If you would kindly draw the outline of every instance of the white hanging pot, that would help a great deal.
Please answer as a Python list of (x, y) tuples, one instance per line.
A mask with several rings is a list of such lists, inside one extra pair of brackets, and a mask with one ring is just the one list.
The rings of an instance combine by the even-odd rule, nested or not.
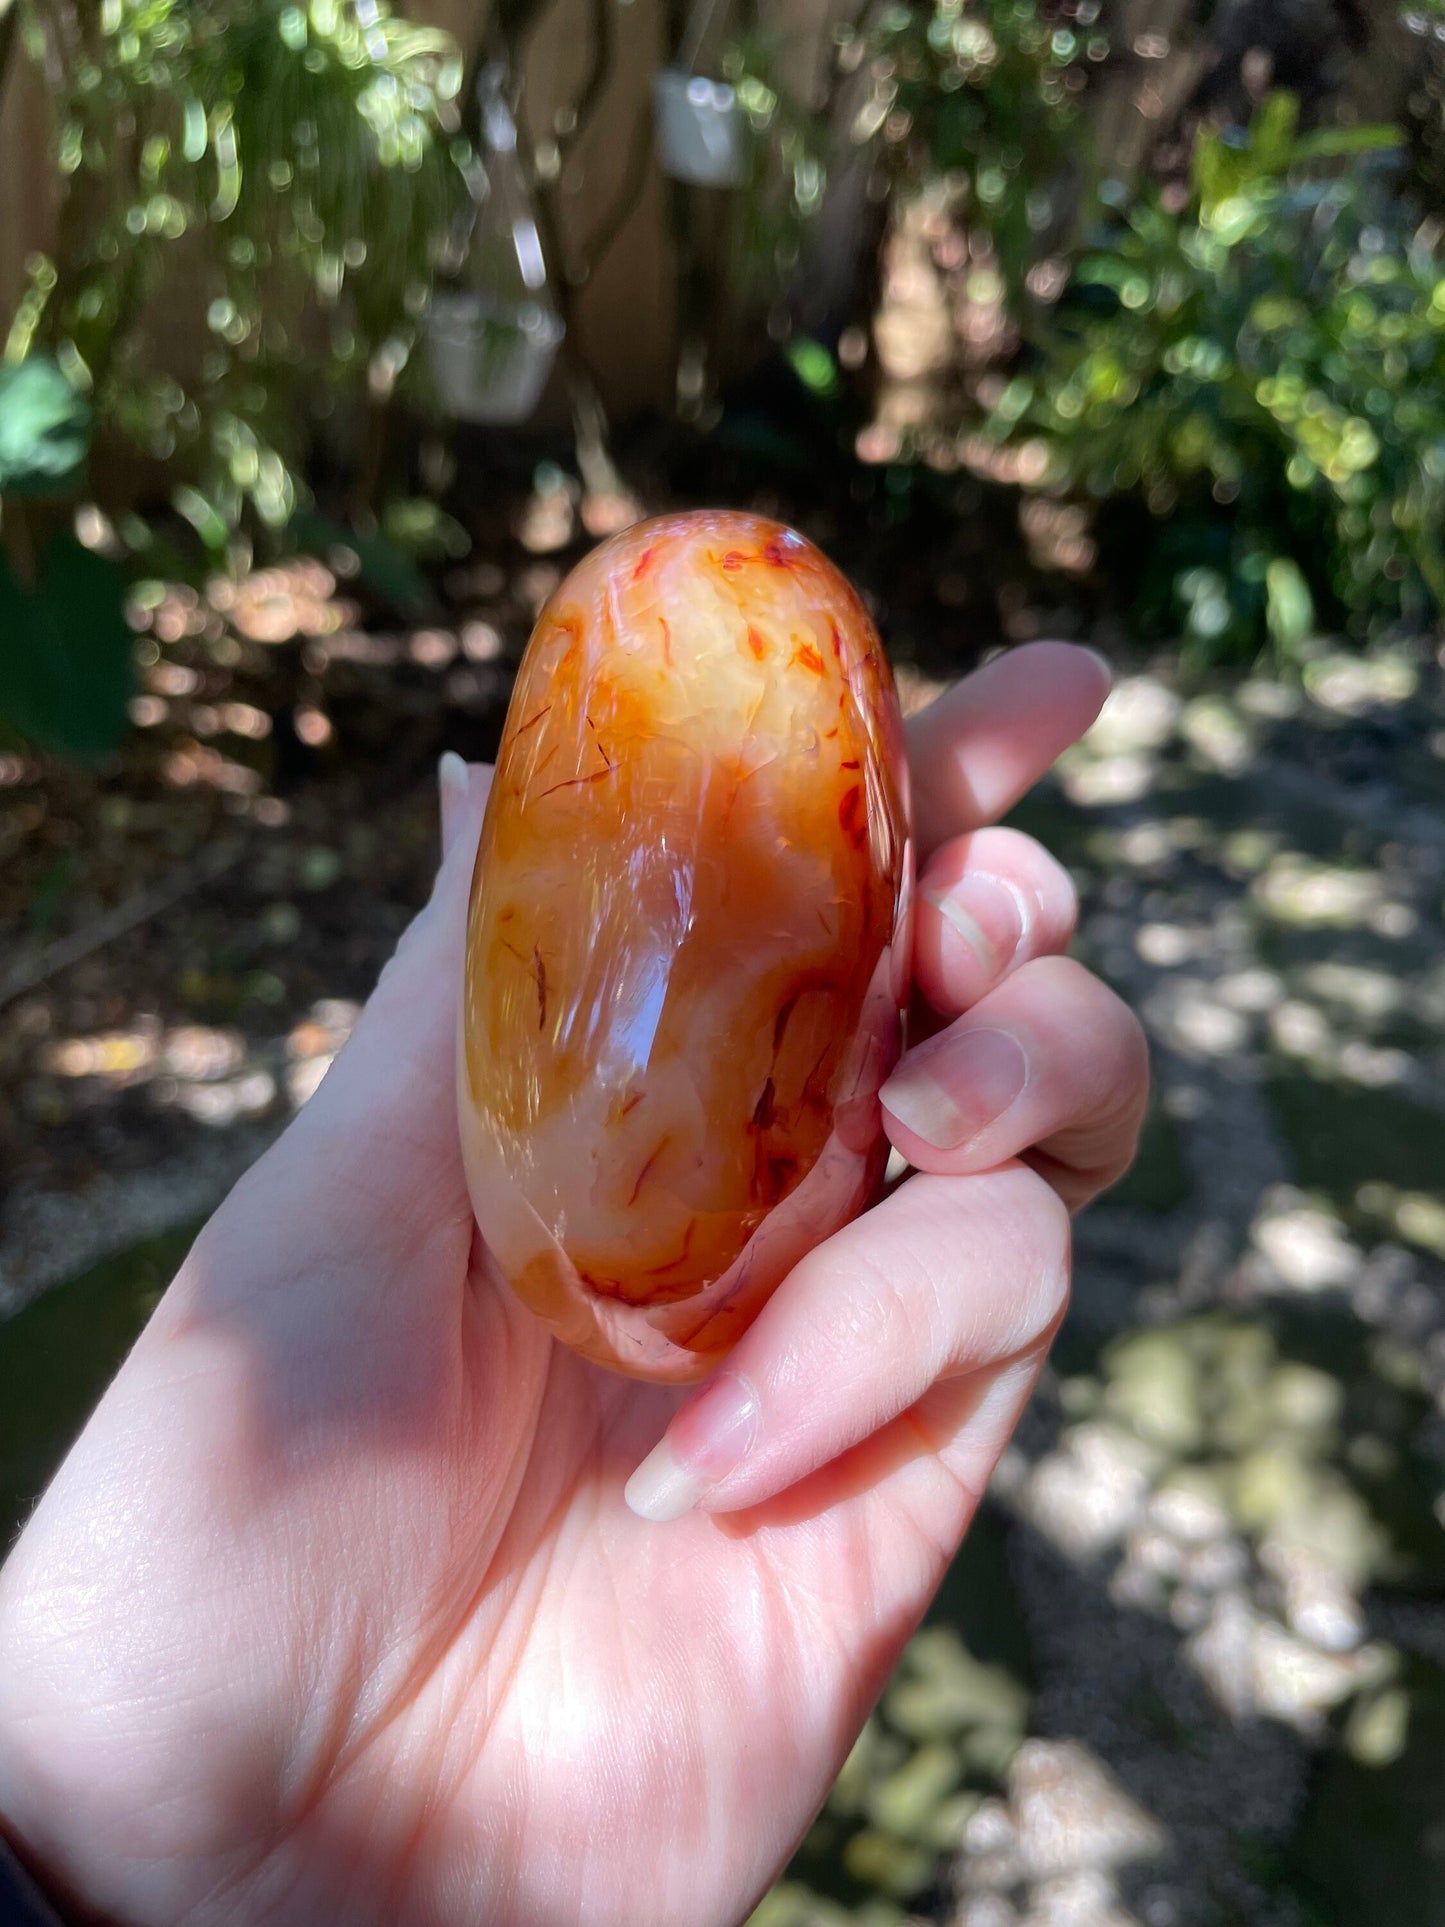
[(744, 118), (732, 86), (676, 67), (662, 70), (654, 77), (654, 109), (658, 156), (663, 169), (672, 179), (691, 184), (721, 187), (738, 187), (745, 177)]
[(553, 366), (566, 327), (554, 311), (536, 303), (506, 303), (476, 291), (438, 291), (433, 298), (427, 325), (430, 366), (439, 401), (453, 418), (474, 423), (515, 426), (533, 415)]

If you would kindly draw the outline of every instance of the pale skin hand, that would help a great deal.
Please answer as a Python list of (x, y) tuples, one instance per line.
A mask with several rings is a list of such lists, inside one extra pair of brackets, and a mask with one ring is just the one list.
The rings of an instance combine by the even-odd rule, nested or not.
[[(742, 1919), (797, 1842), (957, 1546), (1041, 1364), (1067, 1295), (1067, 1212), (1127, 1165), (1145, 1100), (1144, 1051), (1134, 1020), (1080, 968), (1059, 959), (1075, 910), (1064, 873), (1026, 838), (985, 828), (1093, 718), (1106, 689), (1103, 668), (1085, 652), (1038, 644), (980, 672), (911, 726), (924, 871), (916, 975), (943, 1028), (925, 1046), (962, 1147), (933, 1149), (899, 1118), (885, 1120), (918, 1175), (814, 1254), (785, 1282), (729, 1364), (756, 1396), (752, 1451), (720, 1481), (690, 1466), (702, 1503), (672, 1524), (635, 1517), (622, 1489), (687, 1396), (613, 1377), (563, 1351), (489, 1273), (474, 1236), (454, 1135), (453, 1029), (465, 901), (485, 777), (450, 793), (439, 883), (318, 1095), (211, 1221), (0, 1574), (0, 1813), (5, 1828), (57, 1892), (123, 1922), (706, 1926)], [(1023, 1042), (1029, 1076), (1020, 1098), (992, 1123), (974, 1117), (957, 1047), (972, 1027), (1008, 1032)], [(682, 1419), (664, 1457), (688, 1470), (701, 1425)]]

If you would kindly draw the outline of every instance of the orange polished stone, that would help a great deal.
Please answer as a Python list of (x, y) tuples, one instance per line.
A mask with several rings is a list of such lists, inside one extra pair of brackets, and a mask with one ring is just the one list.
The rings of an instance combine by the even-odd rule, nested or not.
[(885, 1157), (876, 1092), (897, 1057), (907, 981), (910, 852), (905, 750), (892, 678), (865, 607), (834, 567), (800, 535), (751, 515), (704, 511), (645, 522), (601, 545), (573, 571), (541, 613), (518, 675), (478, 852), (469, 915), (459, 1062), (460, 1125), (473, 1201), (493, 1259), (520, 1296), (581, 1354), (659, 1381), (695, 1379), (715, 1365), (793, 1264), (869, 1201)]

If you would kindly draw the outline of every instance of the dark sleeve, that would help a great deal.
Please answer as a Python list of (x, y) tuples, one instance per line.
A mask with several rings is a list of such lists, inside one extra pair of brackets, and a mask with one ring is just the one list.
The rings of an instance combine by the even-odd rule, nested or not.
[(63, 1918), (46, 1899), (4, 1840), (0, 1836), (0, 1927), (66, 1927)]

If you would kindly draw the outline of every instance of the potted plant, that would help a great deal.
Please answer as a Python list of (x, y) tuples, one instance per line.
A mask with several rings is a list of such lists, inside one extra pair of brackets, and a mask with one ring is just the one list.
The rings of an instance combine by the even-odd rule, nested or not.
[(429, 360), (438, 399), (453, 419), (509, 426), (527, 420), (535, 410), (552, 369), (565, 329), (549, 297), (547, 271), (535, 215), (517, 153), (517, 125), (507, 98), (505, 65), (494, 61), (483, 70), (478, 83), (481, 136), (479, 152), (467, 172), (468, 204), (433, 293), (427, 324)]
[(711, 79), (697, 71), (702, 46), (717, 0), (696, 0), (675, 62), (654, 77), (654, 115), (658, 157), (663, 170), (673, 179), (690, 184), (734, 188), (744, 181), (746, 170), (744, 117), (734, 89), (725, 81)]

